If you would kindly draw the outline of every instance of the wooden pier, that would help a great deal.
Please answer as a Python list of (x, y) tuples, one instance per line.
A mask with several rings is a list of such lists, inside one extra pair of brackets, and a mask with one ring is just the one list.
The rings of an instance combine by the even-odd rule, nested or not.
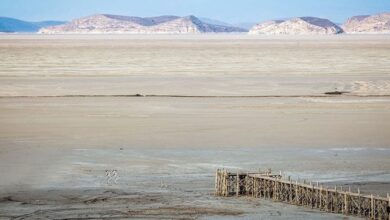
[(351, 192), (351, 189), (345, 190), (336, 187), (332, 188), (328, 188), (317, 183), (313, 184), (310, 182), (299, 183), (298, 181), (292, 181), (289, 177), (285, 178), (280, 174), (276, 175), (272, 174), (270, 170), (265, 172), (251, 173), (245, 173), (239, 172), (233, 173), (223, 169), (218, 169), (216, 173), (215, 195), (224, 197), (235, 196), (247, 196), (257, 198), (262, 198), (271, 200), (300, 206), (304, 206), (330, 213), (335, 213), (360, 217), (370, 219), (390, 220), (390, 198), (388, 193), (387, 198), (370, 195), (364, 195), (359, 192)]

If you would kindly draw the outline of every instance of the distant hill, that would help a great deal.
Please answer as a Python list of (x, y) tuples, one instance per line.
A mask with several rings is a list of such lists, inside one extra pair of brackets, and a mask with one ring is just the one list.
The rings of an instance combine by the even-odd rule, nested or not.
[(43, 28), (38, 32), (45, 34), (68, 33), (119, 33), (142, 34), (156, 33), (157, 34), (184, 34), (207, 33), (236, 32), (245, 32), (248, 30), (241, 28), (223, 25), (211, 24), (203, 21), (194, 16), (179, 17), (177, 16), (170, 16), (149, 17), (145, 18), (128, 16), (113, 15), (105, 14), (97, 14), (77, 19), (65, 24)]
[(382, 14), (370, 15), (365, 15), (355, 16), (350, 18), (343, 24), (343, 28), (345, 32), (350, 33), (390, 33), (390, 13), (380, 13)]
[(29, 22), (24, 21), (16, 19), (4, 17), (0, 17), (0, 32), (36, 32), (40, 27)]
[(18, 32), (37, 32), (40, 28), (49, 26), (53, 25), (57, 25), (65, 23), (66, 22), (54, 21), (30, 22), (24, 21), (17, 19), (5, 17), (0, 17), (0, 32), (5, 32), (9, 33)]
[(336, 34), (343, 33), (343, 30), (337, 25), (330, 21), (326, 19), (319, 18), (313, 17), (298, 17), (285, 20), (273, 20), (264, 22), (256, 25), (250, 30), (250, 34), (262, 34), (285, 35), (298, 35), (321, 34)]

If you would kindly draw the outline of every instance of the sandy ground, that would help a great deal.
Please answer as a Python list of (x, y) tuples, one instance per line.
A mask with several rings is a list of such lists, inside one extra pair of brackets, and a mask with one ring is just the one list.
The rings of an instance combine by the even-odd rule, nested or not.
[[(0, 41), (0, 100), (0, 219), (111, 219), (116, 218), (173, 219), (354, 219), (263, 200), (244, 198), (215, 198), (213, 194), (215, 169), (224, 167), (234, 170), (250, 170), (272, 168), (296, 179), (307, 179), (327, 185), (350, 186), (355, 192), (358, 187), (365, 193), (384, 195), (390, 191), (390, 85), (390, 39), (385, 36), (351, 36), (317, 39), (298, 38), (277, 40), (238, 36), (183, 37), (175, 40), (166, 36), (144, 40), (133, 37), (114, 37), (110, 41), (99, 35), (92, 40), (85, 36), (71, 37), (1, 35)], [(241, 96), (236, 98), (228, 97), (93, 97), (97, 95), (130, 95), (137, 93), (155, 95), (222, 96)], [(108, 184), (104, 170), (118, 169), (119, 178), (116, 184)], [(350, 92), (342, 96), (322, 97), (323, 93), (335, 89)], [(62, 97), (67, 95), (78, 95), (84, 97)]]

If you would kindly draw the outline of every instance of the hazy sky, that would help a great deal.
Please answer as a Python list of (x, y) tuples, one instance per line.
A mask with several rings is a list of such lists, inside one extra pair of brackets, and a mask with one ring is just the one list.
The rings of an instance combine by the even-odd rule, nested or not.
[(125, 15), (144, 16), (167, 15), (193, 15), (221, 20), (232, 23), (247, 22), (257, 22), (270, 19), (291, 17), (298, 16), (315, 16), (328, 18), (336, 22), (343, 22), (346, 18), (354, 15), (367, 14), (372, 14), (381, 12), (390, 11), (390, 0), (0, 0), (0, 16), (12, 17), (31, 21), (46, 20), (69, 20), (79, 17), (97, 13), (107, 13)]

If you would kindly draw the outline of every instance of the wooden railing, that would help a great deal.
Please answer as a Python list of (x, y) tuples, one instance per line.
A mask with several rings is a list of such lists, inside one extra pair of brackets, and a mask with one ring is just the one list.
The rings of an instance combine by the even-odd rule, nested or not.
[(258, 198), (270, 199), (274, 201), (287, 203), (300, 206), (304, 206), (332, 213), (336, 213), (361, 217), (371, 219), (377, 219), (390, 220), (390, 198), (388, 194), (386, 198), (370, 195), (364, 195), (359, 192), (355, 193), (350, 190), (345, 191), (336, 187), (331, 189), (318, 184), (314, 185), (311, 183), (300, 183), (297, 181), (293, 181), (289, 178), (285, 179), (281, 175), (273, 175), (270, 171), (255, 173), (234, 173), (218, 169), (216, 173), (215, 195), (224, 197), (235, 196), (248, 196)]

